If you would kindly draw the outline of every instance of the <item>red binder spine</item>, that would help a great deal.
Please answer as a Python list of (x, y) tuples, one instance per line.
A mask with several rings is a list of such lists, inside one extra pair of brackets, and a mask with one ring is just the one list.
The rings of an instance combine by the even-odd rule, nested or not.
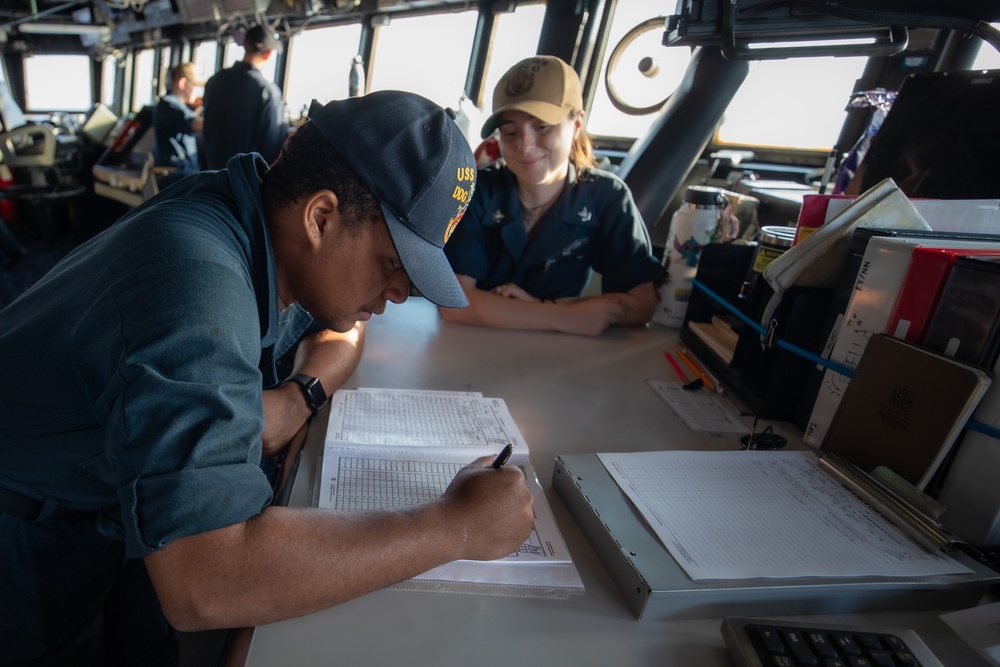
[(945, 280), (956, 257), (956, 252), (952, 250), (918, 247), (913, 252), (904, 280), (885, 331), (896, 338), (918, 343), (922, 338), (927, 321), (935, 306)]

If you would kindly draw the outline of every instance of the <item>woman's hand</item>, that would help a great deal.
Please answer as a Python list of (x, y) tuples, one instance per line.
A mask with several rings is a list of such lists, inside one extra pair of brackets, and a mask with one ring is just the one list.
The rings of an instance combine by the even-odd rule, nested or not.
[(517, 299), (528, 302), (538, 302), (540, 300), (533, 296), (517, 285), (512, 283), (506, 283), (490, 290), (495, 294), (507, 298)]

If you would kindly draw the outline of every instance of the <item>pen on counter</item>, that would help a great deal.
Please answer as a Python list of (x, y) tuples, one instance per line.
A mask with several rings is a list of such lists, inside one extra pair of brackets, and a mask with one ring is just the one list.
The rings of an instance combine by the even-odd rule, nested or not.
[(723, 393), (720, 383), (704, 367), (694, 356), (690, 351), (683, 348), (678, 348), (678, 354), (685, 363), (704, 383), (710, 390), (720, 394)]
[(687, 390), (695, 390), (699, 389), (703, 386), (704, 382), (701, 378), (697, 378), (694, 380), (689, 380), (679, 365), (673, 357), (668, 351), (664, 351), (665, 357), (677, 374), (683, 384), (683, 388)]
[(686, 384), (689, 380), (688, 379), (681, 368), (677, 363), (671, 354), (667, 351), (665, 351), (665, 357), (670, 364), (673, 368), (682, 382)]
[(499, 452), (492, 464), (492, 469), (499, 469), (505, 464), (510, 457), (513, 449), (513, 445), (509, 443)]

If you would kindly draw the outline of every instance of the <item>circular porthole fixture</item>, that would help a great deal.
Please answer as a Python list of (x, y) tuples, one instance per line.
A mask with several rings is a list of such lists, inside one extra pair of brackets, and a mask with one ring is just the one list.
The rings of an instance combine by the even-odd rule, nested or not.
[(666, 47), (661, 43), (665, 25), (665, 17), (657, 17), (642, 22), (630, 29), (613, 49), (607, 62), (604, 79), (609, 98), (613, 106), (620, 111), (630, 115), (641, 116), (657, 111), (666, 101), (680, 82), (690, 57), (690, 49), (683, 47)]

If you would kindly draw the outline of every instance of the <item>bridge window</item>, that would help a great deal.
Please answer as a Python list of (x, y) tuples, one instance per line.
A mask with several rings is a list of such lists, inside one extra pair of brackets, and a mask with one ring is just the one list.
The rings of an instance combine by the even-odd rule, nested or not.
[(32, 84), (26, 87), (26, 106), (28, 112), (57, 111), (84, 112), (92, 107), (90, 57), (85, 54), (80, 55), (38, 55), (24, 57), (24, 79)]
[(300, 118), (314, 98), (322, 103), (348, 97), (349, 76), (354, 58), (358, 53), (361, 35), (361, 24), (356, 23), (305, 30), (291, 40), (289, 59), (290, 64), (286, 79), (285, 92), (286, 105), (293, 118)]
[(513, 12), (498, 14), (495, 21), (490, 60), (484, 76), (483, 99), (482, 105), (487, 114), (492, 113), (492, 99), (493, 91), (500, 77), (512, 66), (523, 59), (536, 54), (546, 7), (543, 3), (530, 5), (518, 5)]
[(112, 55), (108, 55), (102, 62), (102, 77), (101, 102), (110, 109), (114, 109), (114, 100), (116, 80), (116, 75), (118, 68), (119, 59)]
[(131, 111), (138, 112), (143, 106), (155, 104), (153, 88), (154, 74), (154, 49), (144, 49), (137, 52), (134, 59), (135, 66), (134, 73), (134, 92)]
[(169, 92), (169, 74), (172, 51), (172, 46), (164, 46), (160, 48), (159, 61), (159, 71), (157, 76), (153, 83), (153, 89), (154, 101)]
[(171, 50), (170, 46), (163, 46), (160, 52), (159, 63), (159, 71), (155, 70), (157, 66), (156, 48), (142, 49), (135, 54), (134, 84), (133, 91), (132, 111), (137, 112), (147, 105), (154, 105), (159, 96), (166, 92), (169, 65)]
[(195, 73), (200, 81), (206, 81), (215, 71), (217, 55), (219, 46), (217, 41), (211, 40), (207, 40), (198, 43), (195, 47), (192, 54), (192, 61), (195, 66)]
[(462, 95), (467, 74), (478, 15), (477, 10), (394, 18), (387, 24), (377, 28), (375, 45), (369, 77), (371, 90), (400, 89), (420, 94), (442, 106), (456, 108)]
[(618, 2), (609, 28), (608, 40), (603, 59), (597, 66), (598, 80), (586, 127), (592, 135), (631, 138), (642, 136), (656, 119), (660, 105), (676, 88), (682, 79), (691, 58), (689, 47), (666, 47), (662, 45), (665, 18), (656, 14), (656, 8), (647, 3), (630, 3)]
[(867, 62), (867, 57), (806, 57), (783, 60), (755, 61), (750, 64), (750, 72), (726, 110), (716, 138), (719, 143), (743, 146), (766, 146), (829, 151), (834, 147), (846, 117), (846, 106)]

